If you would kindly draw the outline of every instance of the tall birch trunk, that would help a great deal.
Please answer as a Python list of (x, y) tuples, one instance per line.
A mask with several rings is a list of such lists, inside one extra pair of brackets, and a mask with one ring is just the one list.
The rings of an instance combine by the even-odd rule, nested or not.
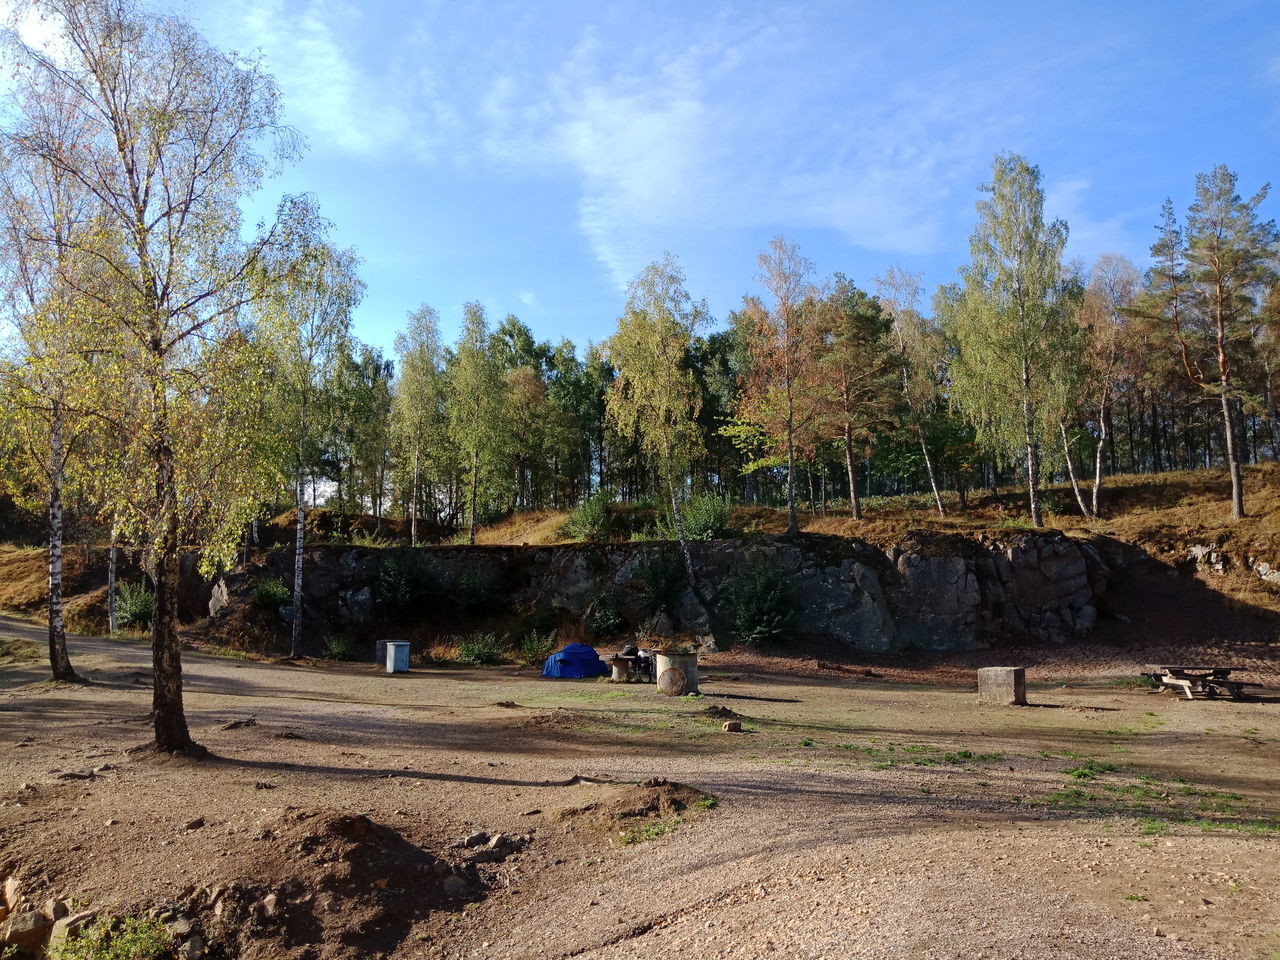
[(1039, 445), (1035, 435), (1034, 409), (1030, 394), (1030, 365), (1028, 360), (1023, 359), (1023, 402), (1024, 432), (1026, 448), (1026, 472), (1030, 512), (1032, 525), (1036, 527), (1043, 527), (1042, 508), (1038, 489), (1039, 471)]
[(790, 381), (787, 385), (786, 449), (787, 453), (787, 476), (786, 489), (788, 509), (788, 523), (787, 536), (793, 536), (798, 535), (799, 529), (796, 506), (794, 473), (795, 468), (793, 428), (793, 402)]
[(72, 667), (67, 649), (62, 595), (64, 526), (63, 521), (63, 494), (65, 454), (63, 434), (63, 415), (60, 399), (54, 399), (50, 430), (50, 478), (48, 520), (49, 533), (48, 572), (49, 601), (48, 608), (48, 642), (50, 665), (53, 678), (58, 681), (79, 682), (80, 679)]
[(118, 556), (117, 531), (113, 526), (112, 535), (112, 540), (109, 551), (107, 595), (108, 627), (109, 635), (114, 636), (118, 630), (117, 581), (117, 560)]
[(479, 463), (478, 450), (473, 451), (471, 478), (469, 530), (469, 544), (474, 545), (476, 541), (477, 520), (476, 515), (478, 499), (478, 469)]
[(1103, 473), (1104, 453), (1109, 437), (1110, 412), (1109, 403), (1105, 397), (1100, 407), (1099, 426), (1099, 436), (1095, 452), (1094, 463), (1094, 479), (1091, 497), (1092, 501), (1092, 511), (1094, 519), (1100, 516), (1100, 493), (1103, 482)]
[(945, 519), (946, 515), (946, 510), (941, 495), (930, 453), (925, 439), (923, 430), (917, 422), (916, 429), (926, 469), (927, 474), (934, 497), (939, 516)]
[(175, 469), (172, 450), (165, 436), (166, 426), (161, 422), (159, 429), (162, 438), (156, 448), (156, 490), (161, 526), (160, 538), (155, 550), (154, 573), (155, 587), (152, 648), (153, 662), (153, 720), (156, 749), (166, 752), (192, 752), (198, 749), (190, 735), (184, 712), (180, 645), (177, 632), (180, 552)]
[(850, 492), (850, 504), (854, 520), (859, 520), (863, 519), (861, 503), (857, 486), (856, 464), (853, 455), (852, 433), (850, 427), (846, 425), (844, 431), (845, 460)]
[(303, 594), (303, 571), (305, 532), (305, 494), (302, 470), (299, 469), (295, 486), (295, 507), (296, 511), (294, 573), (292, 593), (291, 656), (295, 658), (302, 656)]
[(1092, 514), (1082, 494), (1075, 467), (1065, 423), (1060, 421), (1060, 430), (1064, 456), (1072, 489), (1083, 516), (1092, 520)]

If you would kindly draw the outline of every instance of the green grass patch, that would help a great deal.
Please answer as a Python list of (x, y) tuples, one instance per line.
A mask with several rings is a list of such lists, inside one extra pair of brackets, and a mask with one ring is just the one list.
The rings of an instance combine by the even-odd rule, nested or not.
[(651, 841), (674, 832), (682, 821), (678, 818), (670, 821), (657, 821), (631, 827), (619, 832), (618, 843), (624, 846)]

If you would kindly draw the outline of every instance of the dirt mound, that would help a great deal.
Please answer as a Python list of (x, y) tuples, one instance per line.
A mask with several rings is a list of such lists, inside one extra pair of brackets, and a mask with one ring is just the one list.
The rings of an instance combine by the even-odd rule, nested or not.
[(183, 911), (225, 953), (246, 958), (356, 958), (392, 950), (432, 909), (467, 897), (478, 888), (477, 878), (465, 868), (460, 870), (406, 840), (397, 831), (361, 815), (309, 809), (286, 809), (284, 814), (264, 824), (249, 844), (249, 855), (227, 879), (192, 892)]
[(576, 726), (584, 722), (585, 718), (576, 711), (559, 707), (552, 710), (541, 712), (515, 722), (517, 727), (563, 727)]
[(563, 811), (560, 815), (561, 819), (584, 819), (611, 828), (621, 822), (641, 820), (672, 820), (696, 811), (708, 810), (714, 803), (714, 798), (696, 787), (660, 778), (653, 778), (643, 783), (615, 787), (603, 798), (588, 804)]
[(742, 715), (731, 709), (720, 705), (714, 705), (704, 708), (699, 714), (713, 719), (728, 720), (737, 720), (742, 719)]

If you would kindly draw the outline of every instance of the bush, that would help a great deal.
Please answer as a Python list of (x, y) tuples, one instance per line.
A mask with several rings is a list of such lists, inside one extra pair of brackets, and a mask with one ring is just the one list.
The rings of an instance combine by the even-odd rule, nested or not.
[(584, 621), (589, 630), (598, 637), (608, 637), (617, 634), (625, 624), (622, 616), (620, 600), (617, 593), (609, 588), (595, 594), (589, 605)]
[(115, 920), (105, 917), (86, 928), (75, 939), (65, 939), (50, 948), (46, 955), (49, 960), (161, 960), (172, 955), (173, 937), (160, 919), (135, 917)]
[(409, 619), (423, 607), (424, 603), (437, 589), (436, 577), (429, 557), (421, 551), (408, 547), (403, 547), (386, 553), (378, 569), (377, 595), (383, 616), (388, 620), (402, 622)]
[(344, 636), (330, 636), (325, 639), (324, 646), (324, 657), (327, 659), (345, 661), (354, 661), (360, 659), (360, 653), (355, 642)]
[(553, 630), (548, 633), (540, 633), (535, 630), (529, 632), (521, 642), (521, 655), (524, 663), (531, 666), (540, 666), (553, 651), (556, 643), (556, 632)]
[(612, 496), (608, 490), (600, 489), (572, 511), (565, 528), (569, 535), (576, 540), (598, 541), (607, 539), (612, 530), (611, 506)]
[(675, 554), (669, 551), (662, 551), (646, 559), (637, 567), (636, 578), (639, 583), (636, 600), (641, 613), (646, 617), (652, 617), (663, 611), (670, 611), (678, 601), (686, 585), (686, 577), (682, 562)]
[(726, 608), (728, 623), (734, 639), (750, 646), (757, 646), (786, 638), (793, 611), (781, 568), (776, 562), (761, 558), (747, 561), (735, 571), (726, 594)]
[(154, 616), (154, 593), (143, 583), (120, 582), (118, 586), (117, 607), (117, 619), (120, 627), (145, 631), (151, 628)]
[[(728, 499), (709, 494), (692, 496), (682, 505), (681, 513), (687, 539), (695, 541), (707, 541), (726, 538), (730, 531), (728, 524), (730, 509)], [(676, 539), (676, 531), (673, 518), (668, 511), (664, 516), (662, 526), (670, 539)]]
[(272, 578), (258, 583), (253, 589), (252, 598), (256, 606), (273, 612), (290, 603), (293, 593), (281, 578)]
[(476, 666), (497, 664), (503, 661), (503, 645), (493, 633), (476, 632), (461, 639), (457, 658), (459, 662)]
[(501, 585), (499, 576), (493, 568), (481, 567), (466, 571), (457, 582), (456, 601), (460, 609), (465, 612), (474, 613), (491, 607), (501, 599)]

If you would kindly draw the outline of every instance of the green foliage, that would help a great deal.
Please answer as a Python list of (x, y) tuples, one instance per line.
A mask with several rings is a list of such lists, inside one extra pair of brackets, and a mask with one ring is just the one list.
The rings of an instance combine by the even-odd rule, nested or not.
[(461, 639), (457, 659), (461, 663), (478, 666), (500, 664), (504, 658), (503, 645), (494, 633), (488, 632), (476, 632)]
[(360, 652), (354, 641), (346, 637), (337, 635), (326, 637), (324, 643), (324, 657), (327, 659), (343, 661), (355, 661), (360, 659)]
[[(707, 541), (723, 539), (730, 534), (729, 522), (730, 506), (727, 498), (719, 497), (712, 494), (692, 496), (682, 505), (681, 514), (687, 539), (695, 541)], [(673, 522), (669, 514), (664, 517), (663, 526), (669, 537), (674, 539), (676, 534)]]
[(105, 918), (84, 929), (77, 938), (61, 940), (46, 953), (47, 960), (161, 960), (170, 956), (174, 939), (161, 920), (147, 917), (131, 917), (121, 919)]
[(610, 507), (613, 498), (610, 492), (600, 488), (572, 512), (565, 528), (568, 534), (576, 540), (597, 541), (607, 540), (612, 530), (612, 522)]
[(605, 589), (596, 593), (590, 603), (584, 621), (589, 630), (597, 637), (609, 637), (617, 634), (622, 628), (625, 622), (621, 612), (621, 603), (617, 592), (611, 589)]
[(531, 630), (523, 639), (521, 643), (521, 657), (524, 663), (531, 666), (537, 666), (542, 664), (555, 648), (557, 631), (553, 630), (548, 633), (541, 633), (536, 630)]
[(782, 640), (787, 636), (793, 610), (782, 570), (776, 562), (765, 558), (757, 558), (745, 562), (735, 570), (725, 598), (727, 620), (734, 639), (750, 646), (757, 646)]
[(636, 599), (641, 614), (647, 618), (652, 617), (663, 611), (670, 611), (678, 601), (686, 585), (685, 573), (681, 559), (667, 549), (647, 558), (636, 567), (636, 578), (639, 584)]
[(405, 622), (423, 609), (426, 601), (437, 593), (438, 585), (433, 565), (428, 555), (419, 549), (408, 547), (402, 547), (383, 555), (378, 571), (377, 597), (384, 616), (392, 622)]
[(262, 609), (273, 612), (290, 603), (291, 597), (291, 591), (281, 578), (271, 578), (260, 582), (253, 588), (252, 599), (255, 605)]
[(394, 539), (380, 535), (374, 531), (364, 531), (356, 530), (351, 533), (349, 541), (353, 546), (368, 548), (383, 548), (393, 546)]
[(143, 583), (120, 582), (118, 586), (117, 609), (118, 622), (121, 627), (144, 631), (151, 628), (154, 615), (154, 593)]
[(502, 598), (501, 581), (497, 571), (489, 567), (478, 567), (465, 572), (458, 581), (455, 598), (460, 609), (467, 613), (476, 613), (491, 607)]

